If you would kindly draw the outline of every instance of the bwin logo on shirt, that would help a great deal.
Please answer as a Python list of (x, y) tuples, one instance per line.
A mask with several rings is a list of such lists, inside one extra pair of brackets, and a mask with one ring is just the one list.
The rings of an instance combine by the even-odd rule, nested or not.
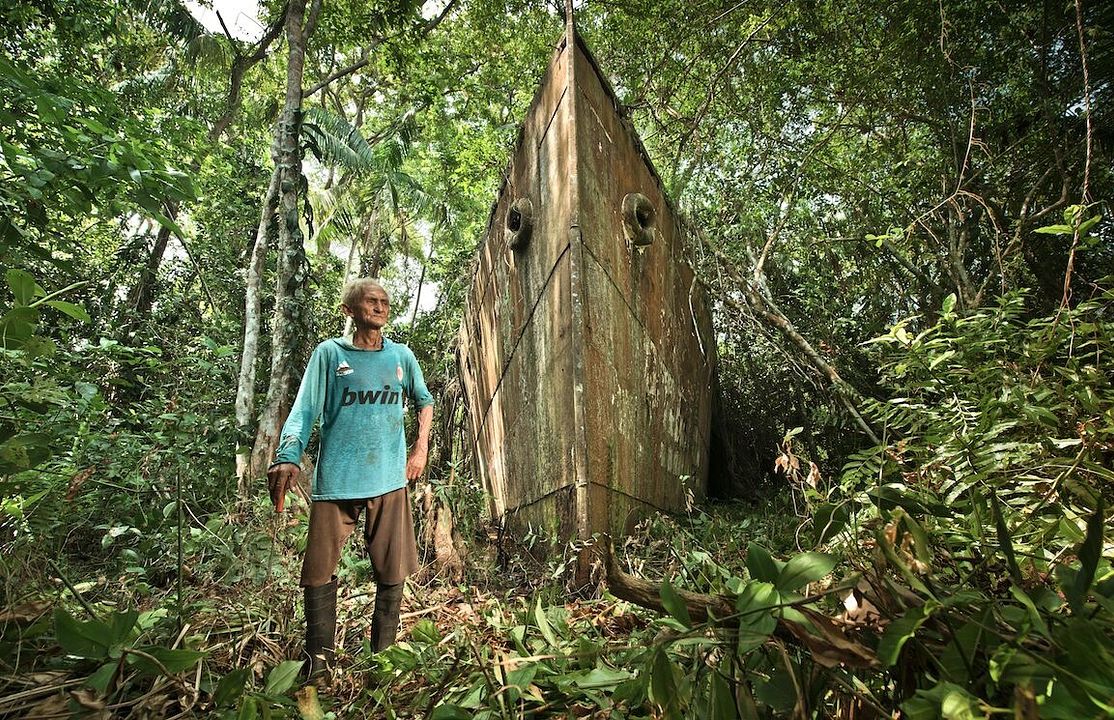
[(391, 391), (389, 385), (385, 385), (383, 390), (369, 390), (353, 391), (346, 387), (342, 390), (341, 406), (349, 406), (357, 403), (362, 404), (396, 404), (400, 402), (400, 393), (396, 391)]

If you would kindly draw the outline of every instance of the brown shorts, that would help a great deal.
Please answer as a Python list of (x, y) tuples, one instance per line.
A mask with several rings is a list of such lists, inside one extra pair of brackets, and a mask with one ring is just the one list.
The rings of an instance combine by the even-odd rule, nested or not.
[(408, 490), (404, 487), (381, 496), (368, 499), (314, 501), (311, 507), (308, 538), (302, 569), (300, 583), (301, 587), (316, 587), (329, 583), (334, 575), (344, 545), (356, 527), (361, 512), (366, 510), (364, 536), (367, 550), (377, 581), (386, 584), (398, 584), (418, 569), (417, 550)]

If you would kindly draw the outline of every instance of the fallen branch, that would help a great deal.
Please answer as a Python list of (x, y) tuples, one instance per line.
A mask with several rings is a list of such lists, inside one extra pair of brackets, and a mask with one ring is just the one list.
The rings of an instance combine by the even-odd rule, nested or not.
[[(779, 616), (773, 637), (808, 652), (817, 663), (825, 667), (845, 666), (859, 668), (879, 668), (880, 664), (873, 650), (847, 635), (837, 621), (804, 605), (817, 598), (805, 598), (792, 606), (808, 618), (811, 627)], [(628, 574), (618, 567), (610, 541), (599, 547), (605, 564), (608, 589), (616, 597), (648, 609), (668, 615), (661, 596), (662, 585)], [(675, 588), (674, 591), (683, 602), (694, 624), (711, 623), (725, 627), (738, 626), (739, 615), (733, 599), (720, 595), (708, 595)]]

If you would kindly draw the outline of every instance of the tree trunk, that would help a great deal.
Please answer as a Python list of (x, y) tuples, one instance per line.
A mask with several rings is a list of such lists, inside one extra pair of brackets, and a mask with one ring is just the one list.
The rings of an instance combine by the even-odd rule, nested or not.
[[(322, 0), (313, 0), (307, 13), (305, 0), (292, 0), (288, 8), (285, 26), (288, 46), (287, 82), (284, 109), (276, 130), (278, 189), (278, 262), (272, 340), (271, 371), (267, 395), (259, 416), (256, 435), (248, 470), (249, 478), (262, 474), (273, 457), (282, 423), (290, 407), (299, 349), (307, 331), (305, 293), (308, 276), (308, 267), (299, 215), (300, 196), (303, 183), (300, 140), (302, 89), (306, 45), (314, 30)], [(241, 484), (250, 488), (250, 482)]]
[(246, 499), (250, 494), (250, 483), (252, 475), (249, 471), (251, 451), (248, 440), (254, 415), (255, 381), (261, 318), (261, 285), (279, 186), (280, 176), (276, 153), (276, 166), (262, 201), (261, 216), (248, 268), (246, 284), (244, 340), (235, 406), (235, 417), (240, 436), (237, 443), (236, 460), (236, 472), (239, 498)]
[[(455, 525), (454, 513), (443, 495), (434, 493), (432, 482), (426, 482), (423, 487), (420, 506), (423, 544), (433, 551), (433, 565), (438, 575), (457, 583), (463, 576), (464, 559), (466, 547)], [(446, 463), (449, 467), (449, 474), (443, 485), (451, 489), (456, 481), (455, 465), (452, 461), (454, 429), (462, 396), (459, 380), (454, 377), (446, 381), (437, 404), (440, 415), (440, 427), (430, 440), (434, 443), (430, 450), (428, 466), (432, 474), (440, 470)]]
[[(127, 305), (133, 312), (132, 319), (149, 317), (155, 296), (154, 288), (159, 270), (172, 232), (168, 227), (160, 225), (155, 240), (139, 278), (129, 294)], [(176, 220), (180, 202), (174, 201), (168, 201), (165, 205), (166, 214), (169, 219)]]

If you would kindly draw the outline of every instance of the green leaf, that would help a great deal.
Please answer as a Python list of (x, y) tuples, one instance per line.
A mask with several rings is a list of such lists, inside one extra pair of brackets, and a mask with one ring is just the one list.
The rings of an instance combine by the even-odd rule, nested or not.
[(265, 694), (272, 697), (284, 694), (292, 687), (304, 663), (300, 660), (289, 660), (281, 663), (270, 671), (265, 684)]
[(1101, 221), (1103, 215), (1099, 214), (1100, 215), (1095, 215), (1079, 224), (1078, 231), (1080, 236), (1084, 236)]
[(788, 717), (798, 701), (798, 684), (794, 679), (793, 671), (788, 670), (782, 662), (778, 662), (770, 673), (769, 679), (764, 682), (759, 681), (755, 683), (757, 699), (774, 710), (774, 717)]
[(813, 515), (813, 527), (815, 531), (815, 542), (819, 545), (824, 544), (839, 534), (842, 530), (846, 528), (850, 518), (850, 509), (846, 503), (838, 504), (824, 503), (817, 507)]
[(0, 319), (0, 346), (10, 350), (18, 349), (24, 346), (32, 337), (34, 329), (39, 317), (38, 310), (31, 307), (17, 306), (5, 313)]
[(650, 700), (661, 708), (664, 718), (680, 718), (679, 697), (679, 691), (680, 677), (684, 672), (672, 662), (665, 651), (659, 648), (654, 654), (649, 691)]
[(617, 670), (605, 667), (596, 667), (581, 678), (574, 681), (575, 685), (582, 689), (613, 689), (621, 683), (633, 678), (634, 674), (626, 670)]
[(113, 635), (112, 629), (106, 624), (97, 620), (81, 622), (75, 619), (61, 607), (55, 609), (54, 617), (56, 638), (59, 644), (68, 655), (90, 659), (103, 660), (108, 658), (109, 649), (112, 645)]
[(708, 720), (735, 720), (739, 715), (736, 708), (734, 697), (729, 685), (719, 671), (711, 671), (709, 694), (709, 704), (707, 716)]
[(250, 674), (250, 668), (237, 668), (226, 674), (218, 683), (213, 695), (213, 704), (219, 708), (234, 705), (243, 694)]
[(187, 649), (172, 649), (156, 646), (147, 646), (139, 649), (159, 662), (158, 664), (143, 655), (129, 654), (128, 659), (129, 663), (149, 674), (155, 675), (163, 674), (163, 668), (172, 675), (184, 672), (194, 667), (201, 659), (205, 657), (206, 653)]
[(1069, 225), (1057, 224), (1055, 225), (1045, 226), (1035, 229), (1034, 232), (1042, 234), (1067, 235), (1071, 235), (1074, 233), (1074, 229)]
[(237, 720), (256, 720), (259, 716), (257, 701), (253, 696), (244, 696), (237, 716)]
[(877, 656), (884, 667), (891, 667), (896, 663), (901, 650), (904, 645), (940, 605), (934, 601), (929, 601), (920, 607), (911, 609), (903, 616), (891, 622), (887, 627), (878, 645)]
[(457, 705), (446, 704), (436, 706), (430, 715), (430, 720), (472, 720), (473, 716), (469, 711), (464, 708)]
[(552, 646), (558, 646), (558, 639), (554, 633), (546, 615), (545, 610), (542, 606), (540, 598), (535, 602), (534, 613), (535, 623), (546, 642)]
[(71, 317), (84, 322), (91, 322), (91, 319), (87, 312), (82, 306), (69, 302), (57, 300), (47, 301), (45, 304)]
[(949, 314), (953, 312), (957, 301), (957, 297), (953, 292), (943, 299), (942, 308), (944, 313)]
[(691, 627), (692, 623), (690, 615), (684, 602), (670, 583), (667, 578), (662, 584), (660, 592), (663, 605), (670, 615), (686, 627)]
[(946, 693), (941, 704), (941, 715), (946, 720), (982, 720), (985, 716), (981, 710), (977, 699), (961, 687), (955, 687)]
[(829, 574), (834, 567), (836, 562), (834, 557), (825, 553), (807, 552), (792, 557), (781, 570), (775, 583), (777, 589), (784, 592), (796, 590)]
[(1016, 585), (1020, 586), (1022, 582), (1021, 572), (1017, 563), (1011, 536), (1002, 514), (1001, 505), (995, 492), (991, 490), (990, 495), (991, 507), (1000, 547), (1006, 560), (1011, 577)]
[(1010, 586), (1010, 591), (1014, 598), (1024, 606), (1028, 613), (1032, 627), (1038, 631), (1043, 638), (1049, 638), (1049, 629), (1043, 617), (1033, 601), (1023, 589), (1016, 585)]
[(739, 612), (738, 631), (738, 645), (737, 652), (742, 655), (764, 644), (776, 628), (777, 620), (772, 611), (780, 602), (780, 595), (771, 583), (752, 581), (745, 586), (736, 599), (736, 608)]
[(1103, 536), (1103, 520), (1104, 510), (1102, 497), (1100, 494), (1098, 505), (1088, 520), (1085, 538), (1077, 554), (1081, 562), (1080, 570), (1075, 578), (1069, 599), (1073, 598), (1078, 607), (1074, 608), (1078, 611), (1082, 609), (1082, 605), (1094, 579), (1098, 563), (1101, 557)]
[(109, 686), (116, 674), (118, 667), (118, 662), (114, 660), (102, 665), (85, 680), (84, 685), (97, 690), (103, 695), (109, 695)]
[(45, 291), (39, 286), (32, 275), (20, 269), (10, 269), (5, 274), (5, 279), (15, 298), (17, 305), (27, 306), (37, 297), (45, 295)]
[(507, 673), (505, 684), (509, 687), (515, 687), (523, 689), (527, 688), (533, 681), (538, 671), (538, 665), (530, 663), (519, 667)]
[(435, 625), (431, 620), (423, 619), (416, 624), (411, 631), (411, 640), (429, 645), (437, 644), (443, 638)]
[(746, 565), (752, 579), (765, 582), (775, 582), (778, 578), (780, 570), (779, 566), (768, 551), (763, 547), (751, 541), (748, 546)]

